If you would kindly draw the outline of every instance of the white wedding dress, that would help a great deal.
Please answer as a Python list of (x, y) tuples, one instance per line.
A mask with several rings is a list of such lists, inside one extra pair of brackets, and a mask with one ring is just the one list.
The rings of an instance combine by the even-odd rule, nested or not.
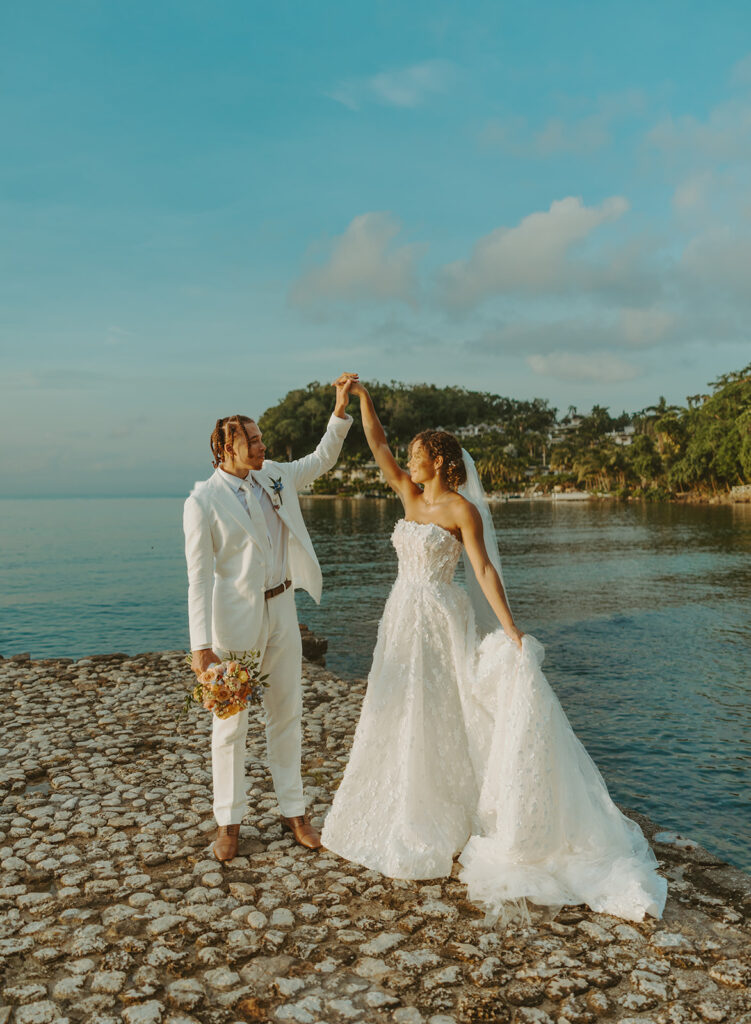
[(633, 920), (663, 914), (667, 881), (656, 873), (657, 862), (638, 826), (624, 816), (612, 802), (598, 770), (578, 740), (541, 670), (544, 649), (531, 635), (524, 636), (521, 653), (499, 628), (479, 644), (473, 608), (466, 591), (452, 580), (463, 545), (438, 525), (401, 520), (396, 524), (392, 538), (399, 560), (398, 574), (380, 621), (372, 667), (350, 758), (322, 832), (322, 845), (341, 856), (394, 878), (426, 879), (450, 875), (454, 856), (458, 853), (469, 898), (483, 907), (494, 920), (524, 899), (546, 906), (586, 903), (594, 910)]

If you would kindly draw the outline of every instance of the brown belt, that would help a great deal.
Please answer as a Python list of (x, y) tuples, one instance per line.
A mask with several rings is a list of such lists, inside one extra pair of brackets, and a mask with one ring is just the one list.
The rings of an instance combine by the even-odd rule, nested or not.
[(265, 591), (264, 596), (266, 600), (277, 596), (287, 590), (291, 585), (291, 580), (287, 579), (282, 583), (275, 587)]

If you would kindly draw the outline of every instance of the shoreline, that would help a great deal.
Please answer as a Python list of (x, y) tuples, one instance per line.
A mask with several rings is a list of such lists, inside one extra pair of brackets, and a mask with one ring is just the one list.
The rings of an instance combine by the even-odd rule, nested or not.
[[(511, 502), (598, 502), (611, 501), (635, 504), (651, 504), (732, 506), (751, 505), (751, 493), (738, 497), (728, 494), (682, 496), (654, 499), (644, 497), (624, 496), (613, 493), (563, 492), (556, 494), (521, 495), (517, 494), (504, 495), (495, 493), (486, 495), (490, 504), (505, 504)], [(353, 501), (399, 501), (397, 495), (368, 493), (354, 494), (314, 494), (300, 493), (299, 498), (320, 501), (348, 500)]]

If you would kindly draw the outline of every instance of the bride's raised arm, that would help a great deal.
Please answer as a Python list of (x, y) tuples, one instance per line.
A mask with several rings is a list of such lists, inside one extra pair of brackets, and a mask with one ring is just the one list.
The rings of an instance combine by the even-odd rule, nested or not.
[(408, 473), (399, 466), (389, 446), (384, 429), (377, 415), (369, 392), (359, 380), (354, 380), (350, 388), (350, 395), (357, 396), (360, 401), (361, 417), (366, 439), (376, 462), (390, 487), (399, 495), (403, 502), (409, 497), (419, 494), (420, 490), (412, 481)]

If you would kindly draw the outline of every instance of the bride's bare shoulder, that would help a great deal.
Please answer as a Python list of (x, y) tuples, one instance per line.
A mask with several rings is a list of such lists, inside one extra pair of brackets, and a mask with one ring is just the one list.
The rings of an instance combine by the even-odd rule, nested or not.
[(462, 495), (455, 492), (451, 501), (449, 507), (455, 514), (464, 517), (472, 512), (475, 508), (474, 504)]
[(460, 528), (468, 524), (480, 521), (480, 514), (476, 506), (473, 502), (461, 495), (456, 494), (456, 500), (452, 505), (452, 511), (456, 516)]

